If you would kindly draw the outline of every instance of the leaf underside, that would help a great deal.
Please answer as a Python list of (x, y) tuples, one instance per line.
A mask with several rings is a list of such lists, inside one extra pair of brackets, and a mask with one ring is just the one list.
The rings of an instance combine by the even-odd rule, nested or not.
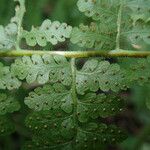
[(23, 31), (22, 35), (23, 36), (21, 37), (26, 39), (26, 43), (30, 46), (35, 46), (37, 44), (43, 47), (47, 45), (47, 42), (49, 42), (53, 45), (59, 44), (57, 43), (60, 42), (64, 42), (68, 37), (69, 39), (72, 29), (73, 28), (65, 23), (61, 23), (57, 21), (51, 22), (51, 20), (46, 20), (42, 23), (41, 27), (37, 28), (32, 27), (32, 30), (30, 32), (26, 31)]
[[(51, 149), (58, 150), (79, 150), (77, 149), (96, 150), (105, 149), (106, 145), (116, 144), (123, 141), (126, 137), (126, 133), (122, 130), (114, 125), (107, 125), (103, 123), (103, 120), (121, 113), (125, 105), (123, 100), (118, 93), (129, 88), (133, 83), (137, 82), (141, 85), (150, 81), (150, 72), (149, 70), (150, 62), (149, 58), (137, 59), (128, 60), (127, 66), (124, 61), (119, 64), (100, 58), (90, 58), (84, 62), (80, 70), (64, 57), (57, 55), (52, 56), (48, 55), (34, 55), (30, 57), (26, 56), (21, 58), (17, 58), (13, 64), (9, 67), (0, 63), (0, 89), (6, 89), (11, 90), (19, 88), (24, 81), (30, 84), (35, 84), (42, 86), (34, 89), (24, 100), (25, 104), (33, 111), (27, 117), (25, 123), (32, 133), (32, 140), (26, 143), (23, 148), (26, 150), (31, 149), (47, 150)], [(78, 0), (77, 5), (80, 11), (88, 17), (92, 18), (93, 22), (89, 25), (82, 25), (73, 28), (65, 23), (61, 23), (57, 21), (45, 20), (39, 28), (32, 27), (31, 31), (27, 31), (21, 28), (21, 33), (19, 34), (18, 28), (22, 13), (25, 11), (24, 4), (25, 0), (17, 0), (20, 7), (16, 8), (16, 15), (6, 27), (0, 26), (0, 49), (11, 49), (16, 46), (18, 35), (21, 39), (25, 39), (27, 45), (32, 46), (38, 45), (44, 47), (50, 42), (53, 46), (70, 38), (72, 43), (84, 48), (110, 50), (117, 48), (115, 44), (119, 42), (119, 48), (124, 49), (140, 49), (145, 50), (150, 44), (150, 9), (149, 11), (150, 0)], [(15, 127), (7, 117), (7, 113), (12, 113), (19, 110), (20, 106), (15, 97), (8, 93), (0, 93), (0, 136), (11, 134), (14, 131)], [(119, 39), (115, 38), (119, 35)]]
[[(77, 27), (73, 28), (71, 36), (71, 42), (78, 45), (82, 47), (100, 49), (104, 50), (108, 50), (115, 49), (116, 43), (115, 45), (116, 38), (118, 31), (118, 25), (122, 26), (121, 27), (120, 35), (120, 44), (122, 49), (140, 49), (145, 50), (150, 44), (150, 29), (149, 31), (150, 23), (150, 13), (149, 9), (150, 1), (146, 0), (132, 0), (134, 1), (126, 0), (121, 0), (123, 1), (117, 0), (78, 0), (77, 4), (80, 11), (84, 13), (87, 17), (91, 17), (94, 21), (94, 23), (93, 23), (89, 26), (81, 25), (78, 29)], [(121, 20), (122, 21), (118, 22), (118, 13), (120, 16), (121, 14)], [(120, 4), (123, 7), (120, 14)]]
[(33, 92), (30, 93), (28, 97), (25, 98), (25, 102), (29, 107), (35, 111), (29, 115), (26, 119), (26, 124), (33, 133), (33, 141), (25, 145), (24, 149), (29, 149), (27, 148), (36, 149), (34, 148), (41, 149), (41, 148), (48, 149), (74, 149), (72, 150), (79, 149), (98, 149), (105, 146), (107, 144), (114, 144), (121, 141), (125, 139), (126, 137), (125, 133), (114, 125), (106, 126), (108, 125), (101, 123), (100, 125), (95, 119), (100, 117), (105, 118), (109, 116), (112, 116), (122, 111), (124, 106), (123, 101), (119, 98), (113, 95), (109, 95), (107, 96), (103, 94), (88, 93), (87, 95), (83, 96), (79, 96), (77, 99), (77, 107), (73, 102), (72, 96), (70, 91), (60, 84), (61, 85), (55, 85), (51, 86), (47, 85), (42, 88), (38, 88)]
[[(116, 115), (122, 111), (124, 107), (124, 103), (121, 97), (116, 96), (114, 93), (110, 94), (101, 93), (101, 94), (94, 93), (99, 90), (107, 91), (100, 87), (100, 83), (93, 91), (94, 85), (92, 89), (92, 87), (95, 83), (93, 79), (95, 79), (104, 75), (109, 83), (110, 77), (109, 75), (113, 76), (112, 74), (109, 74), (113, 69), (115, 73), (121, 70), (120, 69), (119, 65), (114, 64), (110, 64), (108, 61), (100, 60), (89, 59), (83, 66), (81, 70), (76, 72), (75, 85), (76, 83), (76, 97), (73, 96), (73, 90), (71, 85), (65, 85), (60, 82), (48, 84), (41, 87), (36, 88), (33, 92), (30, 92), (28, 97), (25, 98), (25, 104), (31, 109), (35, 111), (26, 118), (26, 126), (32, 131), (33, 135), (32, 142), (31, 141), (24, 146), (24, 149), (42, 149), (40, 148), (49, 149), (90, 149), (99, 149), (105, 147), (106, 143), (113, 144), (121, 141), (126, 138), (126, 134), (119, 128), (114, 125), (107, 126), (107, 125), (102, 123), (98, 123), (97, 119), (101, 118), (105, 118)], [(92, 74), (87, 81), (90, 80), (87, 85), (83, 79)], [(85, 74), (83, 78), (79, 81), (78, 80), (81, 73)], [(114, 79), (116, 82), (121, 75), (117, 76), (116, 78), (114, 72)], [(83, 83), (87, 86), (78, 86), (80, 82), (81, 85)], [(99, 71), (97, 76), (94, 72)], [(107, 73), (104, 71), (111, 69)], [(76, 98), (77, 104), (74, 101)], [(107, 90), (111, 90), (109, 87)], [(72, 71), (69, 73), (72, 74)], [(67, 75), (66, 78), (67, 81)], [(73, 80), (73, 78), (70, 79)]]

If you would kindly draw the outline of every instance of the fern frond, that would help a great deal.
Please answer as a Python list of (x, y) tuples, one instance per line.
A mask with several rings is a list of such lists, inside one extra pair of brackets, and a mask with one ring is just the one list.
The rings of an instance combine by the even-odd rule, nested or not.
[(19, 102), (15, 99), (16, 98), (11, 95), (8, 95), (8, 93), (0, 93), (0, 115), (3, 115), (7, 113), (11, 113), (15, 111), (18, 111), (20, 109), (20, 105)]
[(6, 116), (0, 116), (0, 136), (5, 136), (10, 134), (14, 132), (15, 128), (13, 122), (12, 124), (12, 120), (11, 122)]
[(63, 83), (65, 85), (70, 85), (71, 83), (71, 70), (69, 62), (67, 61), (65, 57), (57, 55), (58, 56), (55, 56), (45, 55), (41, 57), (40, 55), (32, 55), (34, 56), (30, 57), (25, 56), (21, 58), (16, 59), (14, 64), (12, 64), (11, 68), (11, 72), (15, 75), (21, 80), (27, 79), (25, 80), (30, 84), (34, 82), (38, 82), (39, 84), (43, 84), (50, 81), (51, 83), (59, 82)]
[(150, 59), (149, 57), (147, 58), (138, 58), (140, 59), (135, 58), (129, 59), (131, 58), (126, 59), (128, 58), (122, 60), (123, 62), (124, 63), (120, 65), (122, 68), (123, 66), (126, 71), (126, 81), (127, 79), (130, 83), (131, 84), (138, 83), (140, 85), (144, 85), (145, 83), (149, 83), (150, 79), (150, 69), (149, 71), (150, 63)]
[(25, 10), (25, 3), (24, 5), (25, 1), (23, 0), (13, 0), (15, 1), (19, 3), (19, 4), (16, 8), (16, 13), (14, 17), (12, 18), (10, 22), (6, 27), (0, 26), (0, 49), (11, 49), (16, 46), (17, 42), (17, 39), (20, 35), (19, 31), (21, 27), (21, 23), (19, 23), (23, 21), (22, 20)]
[(136, 1), (138, 0), (134, 0), (132, 1), (127, 1), (125, 7), (128, 8), (128, 11), (124, 12), (124, 13), (128, 14), (129, 17), (127, 17), (131, 20), (130, 23), (126, 24), (127, 28), (123, 29), (125, 28), (123, 26), (122, 33), (122, 37), (126, 37), (129, 43), (133, 48), (137, 49), (141, 49), (143, 50), (150, 46), (150, 41), (150, 36), (149, 38), (150, 32), (149, 28), (150, 26), (149, 24), (150, 18), (149, 8), (150, 2), (146, 0), (142, 0)]
[[(19, 88), (24, 80), (29, 84), (36, 83), (37, 86), (42, 86), (35, 89), (25, 98), (24, 103), (33, 111), (27, 117), (25, 122), (32, 134), (32, 140), (23, 147), (23, 149), (32, 150), (52, 150), (98, 150), (103, 149), (109, 144), (115, 144), (121, 142), (126, 138), (126, 133), (114, 125), (108, 125), (104, 124), (106, 119), (122, 112), (124, 105), (123, 98), (118, 95), (121, 90), (125, 90), (131, 85), (137, 82), (142, 85), (150, 82), (150, 58), (142, 59), (132, 59), (127, 65), (114, 63), (115, 59), (112, 60), (100, 58), (88, 59), (81, 67), (77, 66), (75, 58), (80, 57), (101, 56), (120, 57), (118, 56), (143, 57), (149, 55), (146, 51), (140, 52), (136, 51), (123, 50), (131, 47), (138, 49), (144, 49), (150, 45), (150, 0), (78, 0), (77, 4), (80, 11), (84, 13), (87, 17), (91, 17), (94, 21), (88, 26), (82, 24), (78, 27), (73, 28), (65, 23), (61, 23), (58, 21), (45, 20), (40, 27), (32, 27), (31, 31), (24, 30), (22, 26), (22, 22), (25, 11), (25, 0), (13, 0), (18, 2), (15, 16), (6, 27), (0, 26), (0, 48), (1, 49), (0, 55), (5, 57), (10, 56), (25, 56), (16, 59), (14, 63), (9, 67), (0, 63), (0, 89), (6, 89), (10, 90)], [(20, 105), (12, 95), (6, 92), (0, 92), (0, 136), (8, 135), (14, 131), (14, 126), (5, 115), (19, 110)], [(29, 50), (20, 51), (21, 40), (25, 39), (28, 46), (34, 46), (38, 45), (44, 47), (49, 43), (55, 45), (61, 42), (65, 42), (69, 37), (73, 44), (76, 44), (81, 47), (92, 49), (102, 49), (99, 53), (90, 51), (85, 53), (81, 52), (65, 52), (55, 51), (49, 52)], [(11, 49), (15, 47), (16, 51), (10, 50), (6, 51), (3, 49)], [(71, 61), (67, 61), (66, 57), (72, 57)], [(109, 52), (105, 52), (102, 50), (113, 50)], [(150, 105), (148, 100), (146, 104)]]
[(91, 30), (91, 26), (83, 26), (79, 28), (73, 28), (73, 31), (71, 37), (71, 42), (75, 44), (77, 44), (82, 47), (84, 46), (88, 48), (92, 48), (99, 49), (99, 48), (105, 50), (115, 49), (115, 41), (117, 33), (117, 16), (119, 8), (120, 7), (118, 7), (120, 3), (119, 0), (109, 0), (105, 1), (97, 0), (78, 0), (78, 4), (77, 2), (78, 7), (81, 12), (84, 12), (85, 15), (89, 17), (92, 17), (98, 23), (95, 23), (95, 29), (97, 30)]
[[(149, 20), (150, 16), (149, 9), (150, 2), (146, 0), (134, 0), (132, 1), (126, 0), (79, 0), (77, 4), (80, 11), (84, 13), (86, 16), (91, 17), (96, 21), (97, 21), (98, 27), (98, 34), (94, 33), (91, 35), (90, 31), (90, 27), (86, 27), (89, 29), (85, 31), (85, 33), (81, 30), (83, 29), (75, 28), (73, 30), (71, 41), (75, 44), (77, 44), (82, 47), (83, 46), (90, 48), (99, 48), (106, 50), (110, 50), (115, 49), (115, 43), (116, 45), (117, 49), (119, 44), (119, 48), (126, 49), (132, 48), (145, 50), (150, 44), (150, 40), (149, 33), (150, 35), (149, 26)], [(98, 46), (100, 45), (92, 45), (89, 41), (90, 46), (88, 46), (88, 41), (95, 40), (97, 38), (98, 43), (101, 43), (101, 47)], [(89, 39), (91, 40), (86, 41), (87, 37), (92, 37)], [(93, 38), (94, 34), (96, 36)], [(75, 33), (78, 32), (78, 35)], [(120, 6), (122, 6), (121, 8), (120, 10)]]
[[(29, 96), (25, 98), (25, 104), (30, 108), (36, 111), (42, 111), (54, 109), (61, 109), (65, 112), (68, 113), (72, 113), (73, 109), (73, 101), (71, 95), (71, 91), (62, 85), (60, 84), (56, 84), (52, 86), (48, 85), (47, 85), (42, 88), (41, 87), (34, 90), (36, 91), (29, 93)], [(99, 117), (105, 117), (112, 116), (118, 113), (123, 110), (124, 103), (123, 102), (120, 98), (113, 95), (109, 95), (101, 94), (97, 95), (94, 93), (89, 93), (84, 96), (79, 97), (78, 100), (77, 112), (79, 121), (82, 122), (87, 122), (90, 118), (95, 119)]]
[(130, 14), (132, 21), (133, 19), (133, 24), (136, 25), (134, 24), (140, 20), (144, 21), (146, 23), (150, 21), (149, 19), (150, 19), (149, 9), (150, 1), (146, 0), (135, 0), (131, 1), (127, 0), (127, 4), (126, 4), (130, 10), (131, 12), (131, 14)]
[(33, 148), (41, 149), (39, 148), (48, 149), (61, 149), (59, 148), (65, 149), (69, 148), (70, 150), (81, 149), (85, 149), (85, 148), (89, 150), (94, 148), (96, 150), (109, 143), (110, 144), (115, 143), (121, 141), (126, 137), (122, 130), (113, 125), (108, 126), (104, 124), (97, 124), (92, 122), (87, 124), (81, 125), (77, 128), (74, 124), (74, 119), (73, 121), (72, 117), (67, 118), (62, 118), (62, 113), (53, 111), (48, 111), (50, 112), (43, 112), (33, 113), (28, 116), (26, 120), (26, 124), (31, 130), (34, 134), (33, 142), (30, 144), (28, 144), (23, 148), (26, 149), (30, 147)]
[(105, 92), (109, 91), (110, 90), (115, 92), (120, 90), (121, 89), (126, 89), (126, 85), (125, 76), (124, 72), (123, 72), (118, 64), (111, 64), (107, 61), (99, 61), (95, 59), (91, 59), (86, 62), (81, 70), (77, 71), (76, 81), (77, 87), (77, 91), (79, 94), (83, 94), (87, 91), (89, 90), (95, 92), (99, 90), (99, 89)]
[(25, 104), (29, 106), (28, 107), (35, 110), (35, 111), (48, 110), (59, 108), (59, 107), (67, 113), (68, 113), (72, 112), (73, 108), (72, 109), (72, 104), (71, 100), (72, 100), (71, 96), (71, 92), (66, 89), (62, 84), (56, 84), (53, 86), (47, 85), (42, 88), (38, 88), (34, 90), (36, 91), (30, 93), (28, 98), (27, 96), (25, 99)]
[(123, 111), (124, 103), (122, 99), (114, 95), (109, 94), (111, 95), (100, 94), (96, 95), (96, 93), (87, 93), (87, 94), (78, 99), (78, 104), (77, 108), (78, 118), (80, 122), (86, 122), (90, 120), (91, 119), (95, 119), (99, 117), (100, 117), (104, 118), (113, 116)]
[[(107, 28), (100, 23), (91, 23), (91, 25), (90, 26), (86, 26), (81, 24), (79, 28), (75, 27), (76, 28), (73, 28), (71, 35), (71, 39), (70, 39), (73, 44), (76, 44), (81, 47), (90, 48), (100, 49), (102, 48), (107, 50), (109, 49), (113, 49), (115, 46), (115, 42), (114, 44), (115, 39), (113, 35), (114, 34), (111, 29)], [(116, 33), (115, 34), (116, 36)]]
[(41, 27), (37, 28), (34, 28), (34, 26), (30, 32), (26, 31), (23, 31), (22, 36), (22, 38), (25, 38), (28, 45), (31, 46), (35, 46), (37, 44), (43, 47), (47, 45), (47, 42), (49, 42), (53, 45), (55, 45), (59, 42), (63, 42), (67, 39), (65, 38), (69, 38), (72, 30), (72, 27), (66, 24), (67, 23), (62, 23), (61, 25), (61, 23), (57, 21), (51, 22), (50, 20), (46, 20), (42, 23)]
[(108, 19), (113, 22), (114, 20), (112, 19), (116, 18), (114, 19), (118, 18), (114, 15), (117, 15), (118, 7), (116, 6), (119, 6), (120, 2), (120, 0), (78, 0), (78, 1), (77, 5), (80, 11), (84, 13), (85, 13), (86, 16), (91, 17), (95, 20), (101, 20), (99, 21), (105, 20), (107, 23)]
[(10, 67), (8, 66), (4, 66), (1, 62), (0, 65), (0, 89), (10, 89), (8, 90), (16, 89), (20, 87), (21, 83), (14, 75), (10, 70)]
[[(115, 126), (109, 126), (102, 124), (97, 124), (97, 122), (93, 120), (99, 117), (105, 118), (116, 114), (122, 111), (124, 106), (123, 101), (119, 98), (113, 95), (98, 94), (92, 93), (88, 93), (84, 96), (78, 95), (75, 97), (73, 89), (57, 83), (53, 85), (47, 85), (42, 88), (41, 87), (34, 90), (34, 92), (31, 92), (28, 97), (25, 98), (25, 103), (30, 108), (38, 112), (34, 112), (27, 117), (26, 122), (27, 127), (29, 127), (35, 136), (33, 136), (33, 142), (25, 147), (25, 149), (29, 148), (27, 147), (36, 148), (38, 144), (38, 147), (40, 150), (40, 145), (46, 149), (59, 149), (60, 147), (64, 147), (64, 149), (69, 148), (73, 150), (76, 149), (98, 149), (102, 146), (105, 146), (107, 142), (109, 144), (121, 141), (126, 137), (124, 133), (119, 129)], [(93, 59), (91, 65), (87, 64), (83, 67), (84, 70), (88, 70), (87, 66), (95, 69), (95, 64), (98, 64), (98, 62), (93, 62)]]
[(15, 47), (17, 32), (17, 25), (15, 23), (11, 23), (6, 26), (7, 27), (0, 26), (0, 49), (11, 49), (14, 45)]

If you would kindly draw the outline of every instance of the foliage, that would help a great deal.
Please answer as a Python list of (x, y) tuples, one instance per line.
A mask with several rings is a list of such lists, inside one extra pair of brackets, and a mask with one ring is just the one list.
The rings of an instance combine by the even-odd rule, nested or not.
[(64, 84), (65, 85), (70, 85), (71, 83), (71, 77), (70, 70), (71, 70), (70, 66), (65, 57), (57, 56), (52, 57), (52, 56), (47, 55), (43, 55), (42, 57), (38, 55), (33, 55), (31, 58), (29, 57), (24, 56), (24, 57), (16, 59), (14, 64), (12, 64), (11, 68), (11, 72), (21, 80), (22, 80), (26, 79), (27, 83), (29, 83), (30, 84), (35, 82), (36, 80), (39, 84), (43, 84), (48, 82), (49, 81), (53, 83), (58, 82), (58, 81)]
[(10, 67), (8, 66), (4, 66), (1, 62), (0, 64), (0, 89), (10, 89), (8, 90), (17, 89), (21, 84), (21, 83), (10, 70)]
[[(100, 58), (74, 59), (76, 58), (69, 59), (65, 57), (65, 52), (56, 52), (49, 54), (36, 50), (34, 55), (22, 56), (22, 50), (29, 46), (36, 49), (40, 47), (43, 51), (48, 44), (54, 45), (63, 44), (67, 47), (70, 47), (66, 44), (70, 41), (73, 44), (90, 49), (114, 52), (121, 52), (126, 49), (130, 49), (143, 51), (150, 45), (149, 24), (150, 19), (149, 0), (82, 0), (78, 0), (77, 4), (79, 11), (92, 20), (89, 25), (80, 24), (79, 27), (73, 27), (65, 23), (48, 19), (44, 20), (41, 26), (37, 27), (32, 26), (30, 31), (26, 30), (22, 24), (25, 11), (25, 0), (15, 0), (17, 4), (15, 16), (11, 20), (9, 24), (5, 26), (0, 26), (0, 52), (4, 55), (11, 54), (9, 56), (15, 52), (21, 57), (10, 60), (4, 59), (0, 64), (0, 89), (4, 91), (0, 91), (0, 136), (4, 136), (9, 135), (15, 131), (15, 122), (13, 116), (15, 112), (21, 110), (25, 118), (25, 124), (30, 134), (26, 141), (22, 147), (23, 150), (34, 149), (42, 149), (72, 150), (85, 149), (92, 150), (107, 149), (107, 146), (120, 143), (127, 138), (127, 133), (122, 129), (113, 123), (107, 123), (107, 120), (121, 113), (125, 107), (125, 101), (121, 93), (131, 88), (135, 84), (143, 85), (149, 83), (150, 77), (149, 64), (150, 66), (150, 58), (122, 58), (112, 59), (104, 57)], [(16, 97), (12, 93), (22, 88), (26, 88), (27, 94), (24, 98), (24, 103), (19, 104)], [(28, 107), (30, 111), (28, 111), (24, 104)], [(149, 108), (149, 102), (147, 99), (147, 104)], [(23, 132), (18, 134), (28, 134)], [(26, 51), (33, 53), (33, 48), (32, 51)], [(37, 3), (41, 6), (41, 2)]]
[(7, 113), (11, 113), (20, 109), (20, 103), (19, 105), (18, 101), (16, 101), (15, 97), (14, 97), (11, 95), (6, 94), (4, 93), (0, 93), (0, 115), (3, 115)]
[[(130, 47), (143, 50), (147, 48), (148, 45), (149, 47), (149, 7), (148, 7), (150, 2), (146, 0), (136, 1), (138, 0), (129, 1), (131, 0), (101, 0), (79, 0), (77, 4), (80, 11), (84, 13), (87, 17), (92, 17), (93, 20), (96, 21), (90, 28), (86, 26), (82, 26), (79, 28), (75, 27), (73, 30), (72, 34), (71, 39), (72, 42), (77, 44), (80, 46), (84, 46), (88, 48), (93, 48), (94, 45), (95, 49), (100, 48), (106, 50), (115, 49), (115, 41), (114, 43), (117, 33), (117, 26), (121, 24), (120, 39), (121, 47), (127, 49)], [(121, 16), (120, 20), (117, 19)]]
[(0, 136), (5, 136), (11, 134), (13, 131), (14, 133), (15, 128), (13, 123), (6, 117), (4, 116), (0, 116)]
[[(54, 84), (53, 87), (48, 85), (44, 86), (43, 88), (39, 88), (35, 89), (35, 92), (31, 92), (28, 97), (25, 98), (25, 103), (32, 109), (39, 112), (31, 114), (27, 117), (26, 122), (27, 125), (35, 135), (33, 138), (33, 143), (32, 147), (37, 149), (36, 145), (38, 142), (42, 146), (52, 149), (59, 149), (62, 145), (65, 150), (66, 148), (73, 149), (83, 149), (85, 148), (90, 149), (94, 147), (96, 149), (100, 148), (106, 142), (111, 144), (113, 142), (117, 142), (124, 139), (125, 137), (121, 130), (113, 126), (108, 126), (104, 124), (98, 124), (89, 120), (98, 118), (99, 116), (104, 117), (111, 116), (121, 111), (122, 111), (123, 101), (116, 97), (108, 96), (108, 98), (103, 94), (96, 95), (95, 93), (89, 93), (80, 99), (76, 97), (77, 104), (78, 105), (74, 106), (73, 99), (74, 97), (71, 96), (71, 91), (70, 91), (60, 84)], [(28, 150), (28, 144), (26, 148)], [(76, 109), (73, 108), (77, 107)], [(40, 149), (40, 147), (37, 148)]]
[(38, 42), (38, 45), (42, 46), (46, 46), (47, 45), (47, 41), (53, 44), (54, 45), (55, 45), (59, 42), (64, 42), (65, 40), (65, 38), (69, 38), (70, 36), (70, 35), (72, 28), (73, 27), (69, 26), (65, 23), (60, 24), (58, 21), (51, 22), (50, 20), (45, 20), (42, 24), (40, 28), (39, 29), (39, 30), (33, 27), (31, 31), (31, 32), (24, 31), (22, 34), (22, 37), (26, 39), (28, 45), (31, 46), (35, 46)]

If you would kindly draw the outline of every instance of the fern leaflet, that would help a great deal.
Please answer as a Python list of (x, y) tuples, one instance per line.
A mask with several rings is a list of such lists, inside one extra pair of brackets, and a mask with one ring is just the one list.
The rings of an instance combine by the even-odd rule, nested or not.
[(14, 111), (18, 111), (20, 109), (20, 105), (18, 101), (16, 100), (14, 96), (10, 95), (7, 94), (9, 93), (2, 93), (1, 91), (0, 96), (0, 115), (3, 115), (7, 113), (13, 113)]
[(50, 20), (46, 20), (42, 23), (41, 27), (37, 28), (34, 28), (34, 26), (30, 32), (26, 31), (23, 31), (22, 36), (22, 38), (25, 38), (28, 45), (31, 46), (35, 46), (37, 44), (43, 47), (47, 45), (47, 42), (49, 42), (53, 45), (55, 45), (59, 42), (64, 42), (66, 38), (69, 38), (70, 36), (71, 30), (72, 32), (72, 27), (67, 25), (66, 23), (62, 23), (62, 25), (60, 22), (56, 21), (52, 22)]
[[(31, 130), (34, 134), (32, 143), (25, 145), (24, 149), (32, 148), (36, 148), (40, 149), (42, 145), (46, 149), (60, 149), (61, 146), (63, 150), (64, 149), (68, 148), (71, 149), (98, 149), (107, 144), (105, 143), (113, 143), (121, 141), (126, 137), (124, 133), (120, 129), (115, 126), (108, 126), (102, 123), (100, 125), (95, 119), (100, 117), (105, 118), (109, 116), (112, 116), (122, 111), (124, 105), (122, 99), (114, 95), (109, 95), (92, 93), (88, 93), (84, 95), (77, 94), (76, 89), (76, 77), (78, 73), (74, 67), (75, 64), (74, 59), (71, 61), (72, 87), (62, 85), (61, 83), (57, 83), (52, 85), (47, 85), (42, 88), (38, 88), (33, 92), (30, 93), (28, 97), (25, 98), (25, 104), (27, 104), (29, 108), (33, 109), (35, 111), (39, 111), (33, 113), (28, 116), (26, 120), (26, 124)], [(88, 70), (89, 68), (93, 70), (98, 66), (98, 61), (92, 61), (88, 61), (87, 65), (83, 66), (84, 70)], [(93, 79), (95, 78), (93, 75)], [(93, 81), (90, 82), (93, 83)]]
[[(147, 0), (139, 0), (141, 1), (135, 0), (133, 1), (125, 0), (78, 0), (78, 7), (80, 11), (85, 13), (86, 16), (91, 17), (95, 20), (98, 27), (93, 32), (89, 32), (91, 28), (87, 27), (88, 29), (84, 30), (81, 28), (73, 28), (73, 31), (71, 37), (71, 42), (80, 46), (84, 46), (88, 48), (94, 48), (94, 44), (92, 45), (93, 44), (88, 45), (88, 42), (89, 43), (87, 39), (95, 35), (95, 36), (92, 40), (96, 43), (101, 43), (95, 48), (100, 48), (106, 50), (110, 50), (115, 49), (115, 39), (114, 41), (115, 37), (117, 41), (117, 45), (119, 45), (119, 48), (125, 49), (129, 49), (131, 47), (136, 49), (140, 49), (144, 50), (148, 47), (150, 43), (149, 34), (149, 20), (150, 16), (149, 9), (150, 2)], [(122, 5), (121, 10), (119, 8), (120, 5)]]
[(22, 80), (26, 79), (27, 83), (32, 84), (30, 83), (38, 82), (39, 84), (43, 84), (47, 82), (51, 82), (54, 83), (59, 81), (65, 85), (70, 85), (71, 83), (71, 78), (70, 69), (71, 71), (70, 65), (65, 57), (61, 56), (55, 56), (45, 55), (41, 57), (42, 56), (37, 55), (33, 55), (30, 59), (30, 57), (25, 57), (16, 59), (15, 63), (11, 65), (11, 72), (17, 76), (20, 80)]
[(10, 67), (8, 66), (4, 66), (1, 62), (0, 64), (0, 89), (10, 89), (8, 90), (16, 89), (20, 87), (21, 83), (10, 70)]

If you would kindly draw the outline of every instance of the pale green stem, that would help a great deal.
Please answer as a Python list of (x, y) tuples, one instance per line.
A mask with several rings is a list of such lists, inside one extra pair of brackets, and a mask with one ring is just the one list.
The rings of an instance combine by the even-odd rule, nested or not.
[(73, 78), (72, 82), (72, 86), (71, 91), (73, 104), (74, 108), (73, 109), (73, 113), (74, 125), (77, 125), (77, 105), (78, 101), (77, 101), (76, 86), (76, 69), (75, 62), (75, 58), (72, 58), (71, 60), (71, 64), (72, 76), (72, 80)]
[(117, 30), (116, 43), (116, 49), (118, 49), (119, 51), (120, 47), (120, 40), (121, 30), (121, 26), (122, 14), (123, 4), (122, 0), (120, 0), (120, 6), (118, 14), (117, 25)]
[(150, 51), (140, 51), (124, 50), (117, 50), (105, 51), (99, 50), (83, 51), (41, 51), (35, 50), (37, 51), (31, 50), (0, 50), (0, 57), (17, 57), (26, 56), (39, 55), (45, 55), (43, 54), (50, 55), (60, 55), (64, 56), (68, 58), (80, 58), (97, 57), (138, 57), (140, 58), (150, 56)]
[[(22, 29), (22, 25), (24, 14), (26, 10), (25, 9), (25, 1), (23, 0), (20, 4), (19, 8), (20, 6), (19, 10), (20, 8), (19, 14), (20, 12), (19, 17), (17, 24), (18, 26), (17, 38), (16, 43), (16, 49), (19, 50), (20, 50), (20, 46), (21, 36)], [(16, 13), (18, 13), (17, 11)]]

